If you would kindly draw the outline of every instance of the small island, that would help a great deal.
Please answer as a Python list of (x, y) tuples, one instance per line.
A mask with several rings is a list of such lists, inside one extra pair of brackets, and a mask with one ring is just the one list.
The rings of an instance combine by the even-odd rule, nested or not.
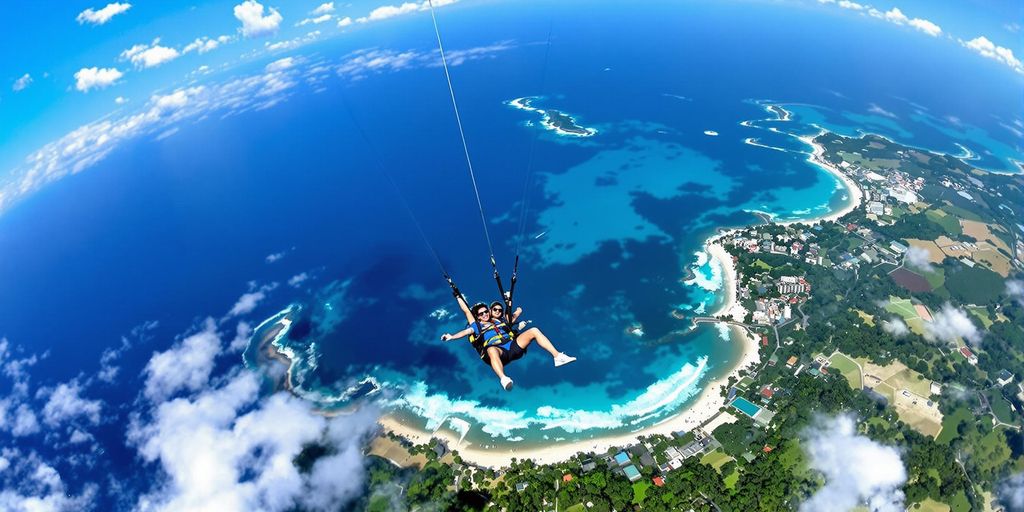
[(542, 116), (541, 125), (546, 129), (553, 131), (559, 135), (578, 137), (590, 137), (597, 133), (597, 129), (585, 127), (579, 124), (575, 118), (561, 111), (552, 109), (543, 109), (535, 107), (531, 104), (537, 100), (544, 98), (535, 96), (533, 97), (523, 97), (514, 99), (507, 102), (509, 106), (521, 110), (538, 113)]

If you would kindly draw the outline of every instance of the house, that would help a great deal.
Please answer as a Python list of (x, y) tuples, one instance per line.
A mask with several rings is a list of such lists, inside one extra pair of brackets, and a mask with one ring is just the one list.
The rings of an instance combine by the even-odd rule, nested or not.
[(596, 463), (590, 459), (588, 459), (583, 462), (582, 467), (582, 473), (588, 473), (596, 468)]
[(773, 397), (774, 391), (770, 386), (766, 385), (760, 391), (760, 395), (765, 399), (769, 400)]
[(568, 473), (563, 475), (563, 477), (562, 481), (565, 483), (571, 482), (573, 479), (573, 475), (570, 473)]
[(996, 380), (997, 384), (1002, 387), (1009, 383), (1013, 381), (1014, 377), (1012, 373), (1005, 369), (1003, 369), (998, 373)]
[(515, 484), (515, 488), (517, 492), (521, 492), (528, 488), (528, 483), (526, 482), (518, 482)]
[(973, 365), (977, 365), (978, 361), (977, 357), (967, 346), (963, 346), (958, 351), (967, 359), (969, 363)]
[(654, 485), (658, 487), (662, 487), (665, 485), (663, 477), (659, 476), (657, 476), (652, 478), (652, 481)]
[(786, 363), (786, 366), (791, 368), (794, 367), (799, 360), (798, 357), (794, 355), (789, 357)]
[(941, 395), (942, 389), (942, 385), (939, 383), (933, 381), (930, 385), (930, 394), (935, 395)]

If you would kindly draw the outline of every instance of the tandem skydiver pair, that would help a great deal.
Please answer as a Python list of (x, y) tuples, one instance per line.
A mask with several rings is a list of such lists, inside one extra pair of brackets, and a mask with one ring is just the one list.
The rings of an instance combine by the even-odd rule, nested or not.
[(556, 367), (573, 362), (576, 358), (558, 351), (546, 336), (536, 326), (523, 330), (524, 322), (516, 328), (515, 324), (522, 312), (522, 308), (518, 308), (506, 316), (506, 302), (496, 301), (489, 306), (483, 303), (476, 303), (471, 308), (458, 289), (453, 286), (453, 294), (468, 323), (468, 327), (454, 334), (444, 334), (441, 338), (443, 342), (470, 336), (470, 342), (477, 351), (482, 361), (489, 364), (499, 379), (500, 385), (507, 391), (511, 390), (514, 381), (504, 373), (504, 367), (523, 356), (533, 341), (550, 353)]

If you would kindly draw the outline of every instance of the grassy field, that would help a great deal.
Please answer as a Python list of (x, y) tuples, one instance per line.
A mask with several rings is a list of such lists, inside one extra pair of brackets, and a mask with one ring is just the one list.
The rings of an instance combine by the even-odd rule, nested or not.
[(926, 498), (926, 499), (911, 506), (909, 510), (916, 512), (950, 512), (951, 508), (950, 506), (934, 500), (930, 498)]
[(634, 494), (633, 501), (634, 504), (638, 504), (642, 503), (646, 495), (646, 490), (653, 484), (645, 480), (640, 480), (632, 484), (633, 494)]
[(1002, 396), (999, 388), (994, 387), (986, 391), (986, 394), (993, 412), (1000, 422), (1009, 424), (1013, 424), (1015, 419), (1010, 405)]
[(965, 491), (961, 490), (953, 498), (950, 504), (950, 508), (952, 512), (970, 512), (970, 504), (966, 495)]
[(982, 323), (983, 328), (987, 330), (994, 323), (989, 317), (988, 312), (986, 308), (981, 306), (977, 306), (973, 307), (969, 307), (967, 308), (970, 313)]
[(918, 334), (923, 335), (924, 331), (924, 322), (920, 317), (909, 299), (905, 299), (894, 296), (890, 296), (889, 301), (885, 309), (890, 312), (900, 316), (911, 330)]
[(940, 226), (951, 236), (956, 236), (962, 234), (962, 228), (957, 217), (949, 214), (945, 211), (940, 209), (927, 210), (926, 214), (927, 218)]
[(578, 503), (580, 504), (573, 505), (567, 508), (563, 509), (564, 512), (583, 512), (587, 510), (584, 504), (582, 503)]
[(996, 301), (1005, 288), (1003, 278), (998, 274), (988, 269), (978, 266), (973, 268), (965, 267), (956, 272), (951, 272), (946, 275), (945, 287), (957, 301), (966, 304), (988, 304)]
[(773, 267), (762, 260), (758, 259), (754, 261), (752, 265), (755, 267), (768, 271), (772, 270)]
[(718, 470), (725, 464), (735, 459), (720, 450), (715, 450), (703, 456), (700, 461), (703, 464), (709, 465)]
[(945, 269), (940, 267), (934, 267), (934, 270), (930, 272), (924, 272), (922, 275), (934, 289), (942, 287), (945, 282)]
[(874, 327), (875, 325), (874, 317), (866, 312), (858, 309), (852, 309), (868, 326)]
[(724, 478), (724, 482), (725, 486), (729, 489), (734, 489), (737, 481), (738, 481), (740, 474), (738, 470), (734, 470), (731, 474)]
[(959, 436), (957, 429), (961, 423), (973, 420), (973, 413), (967, 407), (960, 407), (951, 414), (945, 416), (943, 420), (941, 434), (936, 438), (936, 442), (940, 444), (949, 444), (951, 441)]
[(870, 388), (886, 398), (889, 404), (904, 423), (925, 435), (936, 436), (940, 433), (943, 419), (941, 414), (935, 406), (928, 404), (931, 382), (916, 371), (906, 367), (903, 363), (896, 361), (883, 367), (866, 361), (861, 364), (863, 373), (863, 386)]
[(841, 353), (834, 353), (830, 359), (830, 365), (842, 373), (852, 388), (857, 389), (862, 389), (863, 385), (860, 366), (847, 356)]
[(976, 221), (982, 221), (983, 219), (975, 213), (951, 204), (948, 202), (941, 208), (953, 217)]

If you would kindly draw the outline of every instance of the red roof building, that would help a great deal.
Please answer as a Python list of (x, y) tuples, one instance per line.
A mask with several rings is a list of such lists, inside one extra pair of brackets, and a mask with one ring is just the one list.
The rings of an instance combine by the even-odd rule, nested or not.
[(761, 342), (762, 346), (768, 346), (768, 336), (766, 335), (762, 335), (762, 337)]
[(652, 482), (653, 482), (655, 486), (662, 487), (664, 486), (664, 480), (661, 476), (657, 476), (652, 478)]
[(574, 479), (573, 478), (572, 474), (565, 474), (563, 477), (563, 482), (570, 482)]
[(768, 386), (764, 386), (760, 391), (761, 396), (762, 396), (767, 399), (771, 399), (774, 393), (773, 389)]
[(762, 449), (762, 450), (764, 453), (768, 453), (772, 452), (774, 448), (771, 446), (766, 444)]

